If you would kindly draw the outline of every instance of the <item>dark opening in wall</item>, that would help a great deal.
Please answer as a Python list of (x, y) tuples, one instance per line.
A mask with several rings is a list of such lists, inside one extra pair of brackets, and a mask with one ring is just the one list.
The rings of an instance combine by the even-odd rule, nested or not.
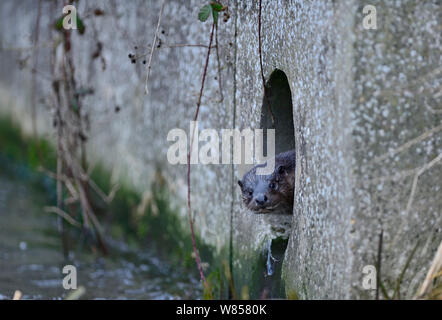
[[(275, 129), (275, 154), (295, 149), (295, 143), (292, 100), (290, 86), (286, 74), (279, 69), (275, 69), (270, 76), (266, 84), (266, 96), (263, 97), (263, 103), (261, 115), (261, 128), (264, 129), (264, 154), (267, 154), (267, 138), (266, 129)], [(275, 298), (284, 297), (284, 291), (283, 284), (281, 280), (281, 267), (288, 241), (291, 229), (292, 217), (292, 212), (281, 212), (277, 214), (266, 215), (265, 218), (270, 225), (273, 235), (268, 241), (264, 251), (264, 257), (263, 266), (265, 270), (261, 290), (263, 292), (267, 292), (270, 298)], [(271, 114), (269, 110), (269, 103), (274, 119), (273, 123)]]
[[(293, 114), (291, 92), (287, 77), (284, 72), (278, 69), (275, 69), (270, 76), (270, 77), (266, 84), (266, 90), (267, 100), (264, 95), (261, 117), (261, 129), (275, 129), (275, 152), (276, 154), (293, 149), (295, 149)], [(265, 131), (264, 134), (264, 152), (267, 153), (267, 136)], [(269, 102), (274, 118), (274, 124), (272, 123), (272, 119), (269, 110), (268, 104)]]

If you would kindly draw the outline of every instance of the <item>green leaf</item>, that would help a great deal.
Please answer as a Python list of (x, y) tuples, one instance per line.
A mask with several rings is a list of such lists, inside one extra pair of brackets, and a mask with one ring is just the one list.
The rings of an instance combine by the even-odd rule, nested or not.
[(55, 25), (55, 29), (57, 30), (61, 30), (63, 27), (63, 18), (65, 17), (62, 17), (56, 21)]
[(222, 4), (221, 4), (218, 2), (212, 2), (211, 5), (212, 9), (217, 12), (219, 12), (223, 10), (223, 8)]
[(212, 11), (212, 9), (211, 5), (204, 5), (200, 10), (198, 15), (198, 19), (203, 22), (205, 22), (208, 18), (210, 14)]
[[(83, 34), (85, 31), (85, 26), (83, 22), (79, 17), (78, 14), (76, 20), (77, 24), (77, 28), (80, 34)], [(57, 20), (55, 24), (55, 29), (58, 30), (62, 31), (63, 29), (63, 21), (65, 17), (66, 16), (63, 16)]]
[(85, 26), (83, 22), (78, 16), (77, 14), (77, 20), (76, 18), (77, 24), (77, 28), (80, 34), (83, 34), (85, 31)]

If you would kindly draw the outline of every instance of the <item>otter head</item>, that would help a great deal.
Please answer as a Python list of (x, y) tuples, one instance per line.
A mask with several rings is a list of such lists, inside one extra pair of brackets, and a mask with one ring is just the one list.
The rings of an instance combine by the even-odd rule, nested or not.
[(290, 175), (285, 166), (281, 165), (276, 167), (274, 172), (269, 175), (256, 175), (256, 168), (265, 165), (257, 165), (244, 175), (243, 179), (238, 181), (240, 187), (242, 192), (242, 198), (244, 203), (248, 209), (257, 213), (269, 213), (278, 210), (287, 210), (293, 206), (293, 183), (289, 181)]

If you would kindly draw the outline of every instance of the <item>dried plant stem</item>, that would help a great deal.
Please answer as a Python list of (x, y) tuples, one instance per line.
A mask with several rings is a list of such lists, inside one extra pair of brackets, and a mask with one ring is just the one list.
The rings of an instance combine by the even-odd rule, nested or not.
[(38, 51), (39, 47), (38, 46), (40, 25), (41, 9), (41, 0), (38, 0), (38, 8), (34, 33), (33, 52), (33, 66), (31, 71), (32, 73), (31, 99), (32, 125), (33, 135), (36, 140), (37, 151), (40, 163), (42, 163), (42, 155), (41, 151), (39, 138), (37, 133), (37, 129), (36, 116), (37, 118), (36, 109), (36, 82), (37, 82), (36, 78), (36, 74), (35, 70), (37, 69), (38, 59)]
[(430, 268), (427, 273), (426, 277), (420, 288), (414, 298), (415, 299), (420, 299), (427, 295), (431, 289), (432, 283), (435, 278), (440, 277), (442, 276), (440, 272), (442, 269), (442, 241), (439, 246), (436, 254)]
[[(405, 217), (408, 217), (410, 211), (412, 206), (417, 188), (418, 182), (419, 177), (425, 172), (430, 169), (435, 165), (442, 160), (442, 154), (439, 154), (438, 156), (418, 169), (417, 169), (413, 179), (410, 195), (407, 204), (405, 212)], [(405, 223), (406, 220), (404, 219), (399, 227), (397, 232), (396, 235), (391, 243), (390, 248), (394, 246), (399, 239), (400, 234), (404, 227)]]
[(148, 88), (148, 83), (151, 67), (153, 54), (155, 49), (155, 45), (158, 37), (159, 28), (161, 24), (161, 20), (166, 0), (163, 0), (162, 3), (159, 15), (158, 21), (151, 48), (151, 50), (148, 63), (146, 67), (146, 73), (145, 88), (145, 92), (146, 96), (149, 93)]
[(442, 130), (442, 122), (441, 124), (425, 132), (421, 135), (415, 138), (410, 140), (404, 144), (399, 147), (380, 156), (376, 157), (372, 160), (373, 163), (377, 163), (395, 155), (396, 154), (400, 153), (414, 145), (432, 136), (433, 134), (438, 132)]
[[(108, 196), (99, 188), (86, 172), (92, 172), (87, 167), (86, 145), (87, 137), (85, 131), (88, 125), (86, 116), (82, 111), (81, 99), (82, 95), (79, 91), (76, 83), (72, 49), (70, 38), (70, 33), (63, 32), (63, 48), (55, 45), (52, 57), (52, 85), (54, 97), (54, 125), (57, 129), (57, 170), (56, 174), (50, 172), (46, 173), (56, 180), (57, 202), (56, 207), (48, 207), (46, 210), (57, 214), (63, 245), (63, 252), (66, 259), (68, 255), (67, 236), (65, 226), (66, 221), (75, 226), (80, 227), (86, 232), (92, 230), (99, 247), (104, 254), (108, 253), (103, 241), (103, 230), (94, 212), (89, 198), (90, 194), (89, 187), (107, 203), (111, 201), (117, 189), (117, 185), (113, 187)], [(71, 214), (81, 208), (82, 224), (76, 221)], [(67, 199), (63, 200), (63, 191), (64, 187), (69, 194)], [(56, 54), (57, 46), (59, 50), (64, 50), (60, 56)], [(68, 211), (63, 207), (67, 205)], [(46, 171), (42, 167), (40, 170)]]
[(383, 237), (383, 230), (381, 227), (381, 231), (379, 235), (378, 252), (377, 259), (376, 274), (377, 278), (376, 285), (376, 294), (375, 299), (378, 300), (379, 300), (379, 293), (381, 278), (381, 265), (382, 257)]
[[(62, 132), (61, 134), (62, 126), (60, 125), (58, 126), (57, 135), (57, 182), (56, 186), (57, 202), (57, 209), (62, 211), (63, 196), (63, 192), (62, 177), (63, 164), (61, 156), (61, 138)], [(58, 220), (58, 226), (60, 234), (61, 234), (62, 242), (63, 255), (66, 260), (68, 257), (68, 249), (67, 236), (65, 228), (64, 221), (61, 216)], [(57, 117), (59, 122), (61, 122), (60, 119), (59, 110), (57, 110)]]
[(417, 242), (406, 262), (396, 282), (396, 284), (392, 298), (393, 299), (395, 299), (397, 296), (397, 299), (400, 299), (400, 289), (402, 281), (412, 259), (419, 245), (420, 241), (417, 241)]
[(50, 206), (48, 206), (44, 208), (45, 211), (50, 213), (54, 213), (58, 215), (62, 218), (68, 222), (72, 225), (76, 227), (81, 227), (81, 224), (75, 220), (67, 213), (58, 207)]
[[(196, 245), (194, 230), (193, 219), (191, 211), (191, 181), (190, 183), (191, 169), (190, 160), (191, 156), (194, 137), (195, 131), (195, 126), (192, 131), (190, 142), (190, 146), (187, 158), (187, 188), (188, 186), (187, 198), (188, 216), (191, 233), (193, 249), (197, 266), (200, 274), (201, 279), (206, 289), (210, 293), (209, 287), (203, 272), (199, 255)], [(201, 104), (204, 87), (210, 55), (214, 32), (215, 26), (214, 22), (211, 29), (210, 38), (204, 69), (202, 77), (201, 86), (199, 96), (197, 102), (197, 106), (193, 120), (197, 121)]]
[[(169, 44), (171, 45), (167, 44), (161, 47), (162, 48), (168, 48), (185, 47), (195, 47), (208, 48), (208, 46), (203, 44)], [(212, 46), (212, 48), (215, 48), (217, 46)]]
[(222, 78), (220, 61), (219, 52), (218, 33), (218, 26), (219, 25), (215, 24), (215, 40), (216, 46), (215, 44), (216, 49), (216, 53), (218, 70), (218, 80), (219, 86), (220, 98), (219, 103), (223, 102), (224, 99), (223, 95), (222, 82)]

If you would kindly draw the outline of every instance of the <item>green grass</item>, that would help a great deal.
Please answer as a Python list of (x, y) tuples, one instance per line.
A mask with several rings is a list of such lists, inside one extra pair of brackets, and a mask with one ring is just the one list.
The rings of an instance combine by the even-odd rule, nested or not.
[[(146, 246), (156, 251), (158, 255), (167, 258), (170, 262), (189, 267), (191, 271), (196, 272), (195, 262), (192, 256), (192, 244), (190, 236), (190, 231), (184, 228), (176, 213), (176, 209), (171, 206), (170, 200), (171, 196), (166, 182), (162, 177), (160, 169), (158, 169), (156, 180), (152, 182), (149, 201), (142, 212), (137, 209), (142, 201), (142, 195), (137, 191), (122, 182), (112, 202), (108, 205), (96, 194), (91, 193), (90, 198), (94, 209), (99, 219), (107, 228), (113, 237), (123, 239), (129, 244), (142, 250)], [(22, 134), (20, 128), (7, 117), (0, 117), (0, 170), (4, 172), (44, 190), (47, 195), (48, 206), (55, 204), (56, 195), (55, 190), (55, 181), (37, 170), (41, 162), (46, 170), (56, 172), (56, 152), (48, 140), (42, 139), (36, 139)], [(91, 177), (100, 188), (107, 194), (111, 190), (110, 173), (102, 165), (97, 164), (92, 172)], [(202, 261), (208, 262), (211, 267), (215, 260), (214, 249), (206, 245), (197, 237), (197, 242)], [(213, 267), (206, 272), (210, 273), (217, 269)]]

